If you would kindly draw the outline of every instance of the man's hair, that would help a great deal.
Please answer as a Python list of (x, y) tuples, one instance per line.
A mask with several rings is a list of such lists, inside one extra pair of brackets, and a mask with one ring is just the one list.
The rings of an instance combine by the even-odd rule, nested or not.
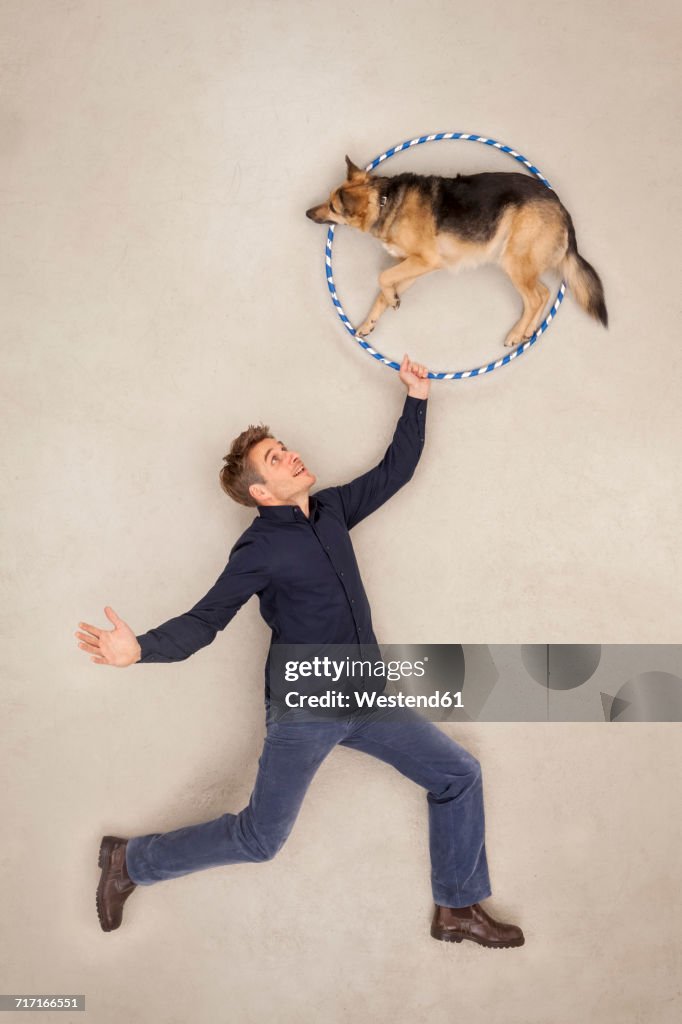
[(234, 500), (243, 505), (253, 507), (258, 504), (249, 492), (249, 488), (252, 484), (265, 482), (262, 477), (253, 466), (249, 456), (254, 445), (267, 438), (272, 437), (269, 427), (263, 424), (249, 426), (232, 443), (229, 451), (223, 460), (225, 464), (220, 472), (220, 480), (223, 490)]

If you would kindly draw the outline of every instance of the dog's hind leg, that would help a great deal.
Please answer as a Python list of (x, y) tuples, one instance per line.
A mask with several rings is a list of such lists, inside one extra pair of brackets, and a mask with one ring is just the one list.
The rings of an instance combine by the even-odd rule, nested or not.
[(567, 234), (561, 207), (555, 202), (542, 201), (529, 204), (520, 208), (513, 217), (507, 242), (499, 261), (521, 296), (523, 303), (523, 314), (508, 334), (505, 342), (505, 346), (515, 346), (533, 335), (540, 321), (550, 293), (540, 279), (542, 274), (555, 268), (563, 257), (567, 243)]
[(531, 337), (535, 332), (542, 321), (545, 308), (550, 295), (549, 290), (542, 281), (538, 280), (536, 286), (537, 307), (527, 328), (525, 337)]
[(538, 281), (532, 274), (520, 273), (514, 267), (514, 271), (506, 270), (522, 299), (523, 303), (523, 312), (520, 318), (508, 333), (504, 344), (508, 347), (514, 347), (518, 345), (525, 339), (532, 336), (534, 328), (533, 324), (540, 310), (541, 294), (538, 288)]
[(523, 237), (523, 232), (518, 232), (510, 240), (501, 260), (501, 264), (523, 300), (523, 314), (509, 332), (505, 340), (505, 346), (514, 347), (533, 334), (550, 292), (540, 280), (540, 274), (545, 267), (538, 265), (537, 250), (528, 244), (528, 239)]
[(358, 335), (365, 337), (370, 334), (381, 316), (389, 306), (397, 310), (400, 305), (400, 296), (420, 277), (438, 268), (436, 264), (428, 262), (419, 256), (411, 256), (379, 274), (379, 282), (381, 289), (366, 319), (357, 331)]

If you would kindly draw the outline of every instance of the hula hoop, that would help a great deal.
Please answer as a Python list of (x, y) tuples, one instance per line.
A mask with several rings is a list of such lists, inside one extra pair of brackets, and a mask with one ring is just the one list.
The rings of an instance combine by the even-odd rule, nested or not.
[[(552, 190), (550, 183), (528, 159), (513, 149), (493, 139), (465, 133), (449, 132), (428, 135), (406, 141), (389, 149), (372, 160), (364, 169), (369, 172), (394, 155), (413, 146), (435, 141), (448, 140), (462, 140), (480, 143), (497, 149), (521, 163), (548, 188)], [(562, 281), (548, 315), (532, 336), (501, 358), (472, 369), (457, 371), (429, 371), (428, 378), (440, 380), (455, 380), (466, 379), (490, 373), (520, 357), (538, 341), (556, 315), (565, 295), (566, 283)], [(398, 371), (401, 365), (373, 348), (366, 339), (358, 336), (356, 329), (346, 314), (337, 293), (333, 275), (332, 248), (336, 225), (331, 225), (328, 230), (325, 251), (325, 259), (327, 286), (338, 317), (349, 334), (371, 357), (394, 370)]]

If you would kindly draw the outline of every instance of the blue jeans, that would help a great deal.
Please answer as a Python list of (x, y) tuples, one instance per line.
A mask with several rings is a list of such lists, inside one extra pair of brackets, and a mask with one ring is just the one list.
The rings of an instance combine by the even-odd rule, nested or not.
[(441, 906), (464, 907), (486, 898), (491, 892), (485, 851), (482, 782), (479, 762), (432, 723), (414, 715), (397, 717), (384, 713), (365, 718), (347, 718), (316, 722), (282, 721), (269, 724), (255, 784), (248, 806), (238, 814), (226, 813), (219, 818), (166, 833), (130, 838), (126, 853), (127, 868), (133, 883), (146, 885), (214, 866), (271, 860), (286, 841), (317, 768), (337, 744), (364, 752), (390, 764), (427, 791), (433, 900)]

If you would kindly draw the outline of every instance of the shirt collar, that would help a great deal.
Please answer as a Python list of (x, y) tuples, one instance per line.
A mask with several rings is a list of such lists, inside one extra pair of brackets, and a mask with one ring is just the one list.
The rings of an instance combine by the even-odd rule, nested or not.
[[(280, 506), (258, 506), (259, 517), (266, 519), (283, 522), (305, 522), (306, 518), (301, 509), (296, 505), (284, 505)], [(310, 519), (314, 515), (316, 508), (316, 497), (310, 497), (309, 501)]]

